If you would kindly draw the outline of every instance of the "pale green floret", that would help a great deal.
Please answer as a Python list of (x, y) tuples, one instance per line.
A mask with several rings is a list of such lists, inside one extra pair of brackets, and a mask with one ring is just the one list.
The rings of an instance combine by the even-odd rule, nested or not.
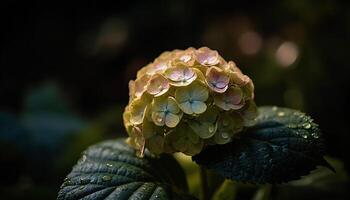
[(143, 124), (142, 125), (142, 129), (141, 131), (143, 136), (147, 139), (153, 136), (157, 133), (156, 126), (151, 122), (147, 120), (144, 120)]
[(214, 140), (216, 144), (225, 144), (231, 141), (231, 136), (232, 134), (230, 132), (226, 131), (217, 131), (215, 135), (214, 136)]
[(135, 125), (141, 124), (143, 122), (145, 110), (147, 105), (147, 102), (143, 101), (140, 97), (140, 99), (135, 100), (131, 103), (130, 108), (130, 122)]
[(194, 82), (194, 83), (186, 87), (182, 87), (178, 88), (175, 92), (175, 98), (179, 104), (179, 106), (183, 112), (190, 115), (195, 114), (199, 114), (204, 113), (207, 108), (207, 104), (206, 106), (205, 101), (208, 99), (209, 95), (207, 88), (202, 84), (198, 82)]
[(179, 123), (182, 116), (182, 113), (173, 97), (158, 97), (153, 100), (152, 105), (152, 119), (154, 123), (158, 126), (162, 126), (166, 125), (166, 126), (171, 128), (175, 127)]
[(193, 156), (199, 153), (200, 153), (204, 146), (204, 140), (199, 140), (199, 142), (191, 145), (188, 149), (187, 147), (187, 150), (184, 151), (184, 154), (188, 155)]
[(169, 140), (170, 143), (176, 151), (184, 152), (188, 155), (194, 155), (198, 153), (202, 150), (203, 146), (203, 140), (199, 138), (200, 137), (196, 134), (194, 132), (191, 128), (186, 125), (182, 124), (180, 124), (175, 130), (170, 133), (169, 134), (166, 139)]
[(244, 126), (248, 126), (246, 127), (253, 126), (256, 122), (256, 118), (258, 115), (258, 111), (254, 101), (252, 100), (250, 100), (247, 104), (245, 109), (243, 110), (242, 115), (242, 116), (244, 120)]
[(241, 116), (237, 113), (231, 112), (233, 113), (222, 113), (219, 117), (218, 121), (218, 125), (220, 130), (231, 130), (234, 132), (240, 131), (243, 127), (243, 120)]
[(164, 150), (164, 138), (162, 136), (158, 135), (152, 137), (147, 140), (147, 147), (152, 153), (157, 154), (161, 154)]
[(232, 112), (234, 113), (223, 113), (219, 116), (218, 123), (218, 130), (216, 133), (214, 137), (214, 141), (218, 144), (224, 144), (230, 142), (232, 137), (235, 134), (241, 131), (242, 131), (244, 123), (242, 118), (239, 114)]
[(215, 133), (217, 129), (217, 124), (218, 112), (214, 107), (210, 107), (212, 108), (207, 109), (207, 111), (196, 118), (188, 121), (189, 125), (200, 138), (206, 139), (212, 137)]

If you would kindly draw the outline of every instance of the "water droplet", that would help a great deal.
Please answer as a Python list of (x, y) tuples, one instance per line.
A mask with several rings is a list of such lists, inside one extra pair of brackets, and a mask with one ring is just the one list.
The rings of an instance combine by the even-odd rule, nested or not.
[(226, 139), (229, 138), (229, 134), (226, 132), (222, 132), (221, 134), (222, 138)]
[(311, 128), (311, 124), (309, 123), (304, 123), (303, 126), (305, 129), (310, 129)]
[(157, 122), (159, 122), (159, 123), (163, 121), (163, 119), (159, 117), (158, 119), (157, 117)]
[(228, 126), (229, 125), (229, 121), (227, 120), (223, 120), (222, 122), (223, 126)]
[(312, 136), (315, 138), (319, 138), (319, 135), (316, 133), (312, 133)]
[(273, 106), (272, 109), (272, 111), (277, 111), (278, 107), (277, 109), (277, 106)]
[(109, 167), (113, 167), (113, 165), (109, 163), (107, 163), (106, 166)]
[(239, 157), (239, 159), (243, 160), (244, 159), (246, 158), (246, 153), (244, 152), (243, 151)]
[(306, 135), (301, 136), (305, 139), (307, 139), (309, 137)]
[(276, 114), (280, 117), (286, 116), (285, 115), (285, 113), (283, 112), (279, 112)]
[(90, 179), (85, 178), (81, 178), (80, 181), (81, 184), (86, 184), (90, 183)]
[(210, 125), (208, 129), (209, 133), (213, 133), (215, 130), (215, 129), (214, 125)]
[(69, 181), (71, 179), (67, 177), (64, 179), (64, 182)]
[(77, 189), (81, 190), (85, 189), (85, 186), (81, 186)]
[(65, 187), (67, 185), (71, 185), (72, 181), (71, 183), (71, 180), (67, 180), (69, 181), (65, 181), (64, 183)]
[(102, 180), (105, 181), (109, 181), (113, 178), (110, 177), (112, 176), (106, 175), (102, 177)]

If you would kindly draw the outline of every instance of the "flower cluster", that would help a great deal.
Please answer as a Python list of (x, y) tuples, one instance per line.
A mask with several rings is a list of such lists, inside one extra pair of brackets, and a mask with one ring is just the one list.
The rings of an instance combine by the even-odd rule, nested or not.
[(152, 62), (138, 71), (136, 80), (129, 81), (130, 100), (123, 115), (124, 124), (129, 135), (128, 143), (136, 149), (141, 157), (146, 147), (154, 154), (180, 152), (190, 155), (198, 154), (206, 145), (229, 143), (232, 138), (246, 126), (250, 126), (254, 123), (257, 112), (254, 100), (254, 86), (252, 80), (241, 72), (232, 61), (227, 62), (217, 52), (206, 47), (197, 49), (191, 48), (184, 50), (176, 50), (162, 54)]

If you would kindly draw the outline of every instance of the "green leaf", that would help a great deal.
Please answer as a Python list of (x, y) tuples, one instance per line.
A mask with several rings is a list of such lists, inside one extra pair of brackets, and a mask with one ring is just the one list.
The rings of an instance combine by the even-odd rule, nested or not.
[(300, 200), (315, 199), (319, 200), (338, 199), (349, 199), (349, 181), (350, 179), (347, 172), (344, 168), (344, 164), (339, 160), (330, 157), (326, 157), (326, 160), (336, 169), (337, 173), (333, 173), (325, 168), (320, 168), (316, 170), (308, 176), (300, 180), (292, 181), (287, 184), (276, 186), (272, 188), (272, 194), (270, 195), (271, 199), (295, 200), (296, 199)]
[(300, 112), (292, 109), (272, 107), (260, 107), (256, 125), (247, 129), (246, 131), (241, 133), (240, 137), (225, 145), (220, 145), (210, 146), (205, 149), (199, 154), (192, 158), (198, 164), (203, 165), (225, 177), (238, 181), (254, 183), (280, 183), (298, 179), (302, 176), (309, 174), (311, 170), (315, 169), (317, 165), (325, 166), (331, 169), (333, 168), (324, 160), (324, 149), (320, 135), (320, 131), (317, 124), (313, 123), (311, 118)]
[(135, 150), (128, 146), (122, 138), (118, 140), (112, 140), (100, 143), (92, 146), (86, 150), (76, 166), (74, 166), (72, 171), (67, 177), (62, 185), (58, 195), (58, 200), (69, 199), (94, 199), (98, 200), (103, 199), (179, 199), (192, 199), (194, 198), (184, 194), (187, 190), (187, 184), (185, 176), (180, 166), (173, 157), (166, 155), (157, 158), (146, 151), (145, 158), (140, 158), (136, 157)]

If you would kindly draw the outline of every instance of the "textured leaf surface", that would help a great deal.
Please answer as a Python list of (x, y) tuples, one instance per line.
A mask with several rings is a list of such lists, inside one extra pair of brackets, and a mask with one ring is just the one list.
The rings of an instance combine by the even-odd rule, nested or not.
[(193, 198), (183, 194), (187, 189), (187, 185), (185, 176), (181, 168), (172, 156), (164, 156), (160, 158), (155, 158), (146, 151), (145, 158), (139, 158), (135, 156), (135, 151), (126, 144), (124, 140), (113, 140), (100, 143), (91, 147), (86, 150), (76, 166), (74, 166), (72, 172), (68, 175), (59, 192), (58, 200), (69, 199), (73, 200), (78, 199), (116, 199), (120, 200), (127, 199), (191, 199)]
[(323, 158), (324, 152), (320, 131), (317, 124), (313, 123), (311, 118), (302, 113), (292, 109), (272, 107), (261, 107), (259, 110), (259, 115), (257, 119), (257, 124), (241, 134), (240, 138), (234, 139), (230, 144), (210, 146), (205, 149), (199, 154), (193, 157), (193, 160), (199, 164), (215, 171), (225, 177), (238, 181), (257, 183), (280, 183), (298, 179), (302, 176), (309, 174), (311, 170), (315, 169), (318, 164), (332, 168)]

